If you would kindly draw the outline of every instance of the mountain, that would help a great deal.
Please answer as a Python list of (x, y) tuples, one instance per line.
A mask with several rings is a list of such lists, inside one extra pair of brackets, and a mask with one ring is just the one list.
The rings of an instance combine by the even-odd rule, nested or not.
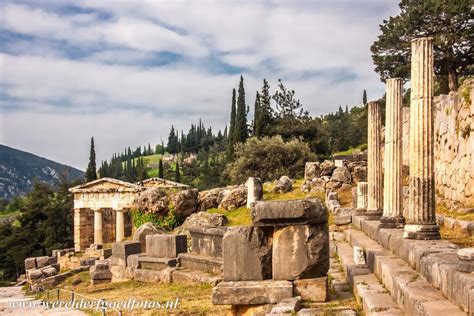
[(55, 184), (59, 179), (60, 174), (67, 170), (71, 179), (83, 178), (84, 172), (69, 166), (64, 165), (35, 155), (30, 153), (26, 152), (2, 145), (0, 145), (0, 198), (8, 199), (15, 196), (22, 195), (30, 191), (35, 180), (47, 183), (51, 185)]

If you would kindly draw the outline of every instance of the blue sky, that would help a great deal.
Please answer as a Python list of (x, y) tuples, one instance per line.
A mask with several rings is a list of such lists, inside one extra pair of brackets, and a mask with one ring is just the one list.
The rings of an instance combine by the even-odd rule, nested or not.
[(248, 105), (253, 106), (255, 93), (261, 87), (263, 78), (268, 78), (273, 91), (280, 77), (286, 86), (294, 90), (306, 109), (314, 116), (334, 111), (340, 105), (360, 105), (363, 89), (367, 89), (369, 99), (381, 97), (384, 88), (373, 68), (369, 47), (379, 34), (379, 24), (385, 19), (398, 13), (398, 1), (363, 0), (291, 1), (183, 1), (179, 0), (119, 1), (80, 0), (76, 1), (16, 1), (2, 0), (0, 6), (0, 143), (84, 169), (87, 165), (89, 137), (95, 136), (98, 162), (129, 146), (166, 141), (172, 123), (177, 129), (186, 129), (200, 118), (215, 129), (223, 129), (228, 120), (232, 88), (237, 87), (240, 74), (244, 76)]

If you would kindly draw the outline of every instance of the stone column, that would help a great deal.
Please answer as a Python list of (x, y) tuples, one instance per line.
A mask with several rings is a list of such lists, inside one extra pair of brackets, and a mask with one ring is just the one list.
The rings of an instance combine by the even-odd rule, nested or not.
[(439, 227), (436, 223), (435, 212), (435, 190), (434, 167), (434, 139), (433, 128), (434, 124), (433, 101), (433, 38), (419, 38), (412, 41), (411, 69), (411, 90), (410, 123), (410, 191), (404, 238), (415, 239), (440, 239)]
[(249, 177), (246, 183), (247, 187), (247, 208), (250, 209), (251, 203), (262, 200), (263, 198), (263, 187), (260, 179), (258, 178), (253, 177)]
[(103, 242), (103, 237), (102, 218), (102, 212), (99, 210), (94, 210), (94, 244), (102, 244)]
[(81, 250), (81, 210), (77, 208), (74, 208), (74, 245), (75, 251), (80, 252)]
[(375, 101), (368, 102), (368, 164), (367, 168), (368, 172), (368, 199), (367, 212), (364, 214), (367, 219), (372, 219), (374, 220), (379, 219), (382, 214), (382, 206), (383, 202), (382, 198), (383, 182), (381, 148), (381, 113), (379, 103)]
[(117, 209), (116, 212), (116, 242), (121, 242), (124, 238), (124, 210), (122, 209)]
[(383, 215), (380, 219), (380, 228), (403, 228), (404, 223), (402, 201), (402, 184), (401, 186), (402, 177), (402, 116), (401, 112), (402, 108), (402, 79), (398, 78), (387, 79), (386, 84), (386, 106), (385, 135), (384, 180), (383, 203)]
[(358, 182), (357, 187), (357, 200), (356, 215), (364, 215), (367, 210), (367, 206), (368, 188), (368, 183), (366, 182)]

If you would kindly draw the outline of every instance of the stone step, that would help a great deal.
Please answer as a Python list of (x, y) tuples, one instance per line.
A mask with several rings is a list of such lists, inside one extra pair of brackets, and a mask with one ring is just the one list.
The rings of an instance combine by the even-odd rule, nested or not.
[(364, 315), (374, 316), (377, 315), (403, 315), (403, 313), (398, 307), (396, 303), (374, 274), (366, 267), (361, 265), (357, 265), (354, 260), (354, 255), (353, 248), (346, 242), (338, 242), (336, 245), (340, 262), (341, 262), (348, 281), (351, 284), (353, 292), (359, 305), (363, 307)]
[(183, 253), (178, 255), (178, 259), (180, 266), (186, 269), (200, 271), (217, 275), (222, 275), (222, 265), (223, 263), (222, 258), (217, 258), (209, 256), (202, 255), (191, 253)]
[[(357, 246), (363, 248), (366, 254), (367, 264), (370, 270), (376, 275), (404, 313), (410, 315), (440, 315), (449, 314), (450, 316), (459, 315), (467, 315), (464, 311), (444, 297), (440, 291), (436, 289), (402, 259), (392, 253), (360, 231), (353, 229), (348, 229), (345, 233), (351, 246)], [(352, 282), (357, 284), (359, 278), (356, 277)], [(364, 287), (360, 287), (360, 291), (364, 291)]]
[(353, 216), (353, 223), (357, 230), (352, 230), (350, 235), (345, 237), (355, 239), (350, 236), (369, 236), (370, 240), (364, 239), (368, 247), (367, 256), (369, 265), (373, 270), (372, 256), (372, 252), (386, 251), (397, 256), (405, 261), (411, 268), (415, 270), (421, 275), (435, 288), (441, 291), (441, 293), (453, 303), (459, 306), (467, 313), (474, 315), (474, 273), (468, 273), (457, 271), (456, 267), (459, 260), (457, 253), (457, 246), (446, 240), (412, 240), (403, 238), (403, 229), (378, 229), (379, 221), (373, 221), (365, 220), (359, 216)]

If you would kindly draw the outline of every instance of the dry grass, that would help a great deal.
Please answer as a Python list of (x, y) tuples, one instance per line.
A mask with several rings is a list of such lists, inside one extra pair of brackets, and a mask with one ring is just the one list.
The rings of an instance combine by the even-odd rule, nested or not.
[(350, 190), (346, 190), (342, 191), (339, 191), (337, 192), (339, 200), (340, 205), (343, 207), (351, 207), (352, 203), (352, 191)]
[(474, 236), (468, 236), (464, 233), (457, 227), (451, 228), (441, 227), (440, 230), (441, 238), (447, 240), (461, 247), (474, 247)]
[(462, 214), (455, 211), (450, 208), (444, 203), (438, 203), (436, 206), (436, 212), (437, 214), (441, 214), (448, 217), (454, 218), (459, 220), (470, 221), (474, 221), (474, 213)]
[[(130, 298), (139, 301), (149, 300), (150, 301), (161, 302), (174, 301), (179, 298), (177, 310), (142, 310), (132, 315), (150, 315), (187, 314), (206, 315), (210, 313), (215, 314), (225, 314), (229, 307), (227, 306), (214, 306), (211, 301), (212, 286), (200, 284), (187, 284), (173, 283), (169, 284), (157, 283), (144, 283), (133, 281), (129, 281), (118, 283), (107, 283), (90, 286), (89, 272), (85, 271), (73, 277), (68, 278), (65, 282), (57, 287), (67, 290), (73, 290), (76, 294), (76, 300), (80, 299), (82, 295), (88, 298), (103, 299), (109, 302), (127, 301)], [(72, 280), (78, 276), (81, 278), (82, 282), (76, 286), (71, 285)], [(61, 292), (60, 300), (70, 300), (70, 294)], [(101, 315), (93, 310), (83, 310), (92, 315)], [(53, 290), (51, 299), (56, 299), (56, 294)], [(132, 314), (124, 310), (124, 315), (130, 315)], [(45, 298), (44, 294), (37, 298)]]

